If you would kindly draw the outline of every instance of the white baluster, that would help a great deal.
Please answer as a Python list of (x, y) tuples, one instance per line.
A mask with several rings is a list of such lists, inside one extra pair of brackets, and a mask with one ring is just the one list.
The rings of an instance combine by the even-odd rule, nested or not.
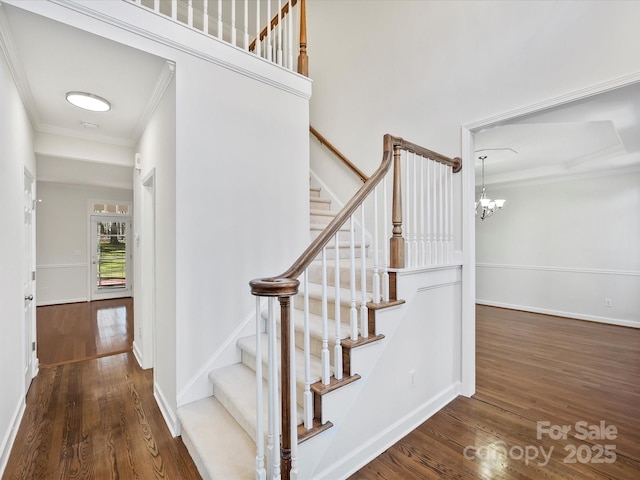
[(362, 338), (368, 338), (368, 318), (367, 295), (366, 286), (367, 264), (365, 226), (365, 207), (363, 202), (361, 205), (361, 246), (360, 250), (361, 258), (361, 296), (360, 319), (360, 330)]
[(426, 228), (425, 255), (425, 265), (431, 265), (431, 192), (432, 188), (431, 183), (431, 167), (432, 161), (429, 159), (425, 159), (426, 166), (425, 171), (426, 169), (425, 208), (425, 224)]
[(358, 328), (356, 302), (356, 288), (355, 265), (355, 239), (354, 220), (353, 215), (350, 218), (350, 272), (351, 294), (350, 322), (351, 340), (357, 341), (358, 337)]
[(288, 56), (287, 68), (291, 70), (295, 69), (294, 68), (293, 59), (294, 58), (293, 53), (293, 7), (290, 0), (287, 18), (287, 48)]
[(281, 4), (281, 0), (278, 0), (277, 23), (277, 48), (276, 61), (278, 65), (282, 65), (282, 25), (281, 8), (282, 8)]
[(378, 193), (379, 185), (374, 189), (373, 196), (374, 209), (373, 216), (374, 225), (373, 229), (374, 233), (373, 239), (374, 243), (373, 247), (374, 251), (373, 280), (372, 278), (373, 303), (379, 303), (381, 299), (380, 288), (379, 259), (379, 234), (380, 236), (378, 220)]
[(431, 195), (432, 217), (432, 239), (431, 260), (431, 264), (433, 265), (437, 264), (438, 249), (437, 240), (437, 179), (436, 170), (437, 162), (432, 161), (432, 188)]
[(289, 414), (290, 422), (291, 454), (291, 462), (290, 479), (293, 480), (297, 479), (297, 448), (298, 444), (297, 423), (297, 395), (296, 372), (296, 363), (295, 332), (293, 297), (290, 297), (289, 314), (290, 318), (289, 325), (289, 337), (291, 341), (289, 351), (290, 377), (289, 375), (290, 395), (290, 410)]
[(260, 1), (256, 1), (256, 34), (255, 49), (254, 53), (259, 57), (261, 56), (261, 42), (260, 37), (261, 33), (260, 12)]
[(209, 32), (209, 23), (208, 6), (209, 0), (203, 0), (203, 32), (206, 34), (210, 33)]
[(337, 380), (341, 380), (343, 375), (342, 351), (341, 342), (341, 294), (340, 290), (341, 286), (340, 277), (340, 263), (339, 240), (339, 232), (337, 232), (335, 236), (334, 282), (335, 286), (335, 308), (334, 312), (335, 326), (334, 364), (334, 376)]
[(327, 293), (327, 281), (326, 258), (326, 246), (322, 251), (322, 330), (322, 349), (321, 353), (322, 377), (322, 382), (324, 385), (328, 385), (330, 381), (330, 356), (328, 346), (328, 316)]
[[(160, 0), (154, 0), (154, 4), (153, 9), (154, 11), (159, 13), (160, 11)], [(141, 3), (141, 0), (136, 0), (136, 3)]]
[(177, 20), (177, 0), (171, 0), (171, 18), (175, 20)]
[(236, 0), (232, 0), (231, 3), (231, 44), (235, 46), (237, 45), (237, 41), (236, 20)]
[(388, 271), (390, 263), (390, 256), (389, 247), (390, 249), (388, 234), (389, 230), (388, 215), (388, 198), (387, 194), (388, 190), (388, 183), (389, 175), (386, 175), (383, 180), (383, 233), (384, 231), (383, 243), (384, 261), (382, 277), (382, 300), (385, 302), (389, 302), (390, 298), (389, 287), (389, 275)]
[(419, 221), (419, 241), (418, 250), (419, 248), (418, 264), (423, 267), (426, 263), (425, 224), (425, 200), (424, 196), (425, 190), (425, 177), (425, 165), (426, 159), (420, 156), (420, 185), (418, 195), (418, 203), (420, 208)]
[(256, 431), (256, 446), (257, 450), (256, 457), (256, 480), (266, 480), (264, 441), (263, 394), (262, 353), (262, 334), (263, 332), (261, 318), (261, 298), (256, 296), (256, 358), (261, 360), (256, 362)]
[(222, 11), (222, 0), (218, 0), (217, 15), (217, 27), (218, 29), (217, 34), (217, 38), (221, 40), (223, 39), (223, 32)]
[(449, 263), (453, 263), (454, 241), (453, 213), (453, 167), (448, 168), (449, 184), (449, 222)]
[(418, 249), (418, 235), (417, 217), (418, 205), (417, 198), (418, 200), (417, 187), (417, 175), (418, 167), (415, 153), (412, 153), (412, 193), (411, 197), (412, 205), (412, 253), (413, 256), (412, 261), (412, 265), (418, 265), (419, 252)]
[(449, 175), (450, 167), (444, 165), (444, 206), (443, 204), (444, 212), (444, 241), (443, 264), (450, 264), (449, 257), (449, 224), (450, 226), (449, 217)]
[(444, 198), (443, 189), (444, 185), (443, 172), (444, 164), (438, 162), (439, 168), (439, 199), (438, 203), (439, 207), (439, 232), (438, 255), (438, 264), (442, 264), (444, 256)]
[(410, 184), (409, 180), (410, 176), (410, 161), (408, 152), (402, 151), (401, 155), (405, 158), (405, 167), (402, 172), (404, 177), (402, 181), (402, 192), (403, 196), (402, 205), (404, 217), (403, 229), (405, 246), (405, 267), (408, 268), (412, 267), (412, 254), (411, 231), (410, 233), (411, 225), (409, 220), (411, 217), (410, 188)]
[(266, 57), (268, 61), (272, 61), (272, 57), (271, 28), (271, 0), (267, 0), (267, 34), (266, 39), (267, 37), (266, 52)]
[(193, 0), (188, 0), (187, 9), (187, 23), (189, 27), (193, 27)]
[[(275, 471), (276, 461), (279, 465), (279, 449), (276, 443), (278, 438), (277, 429), (278, 423), (276, 416), (278, 410), (277, 397), (277, 369), (275, 363), (276, 356), (275, 349), (275, 328), (276, 330), (274, 298), (269, 296), (268, 301), (268, 326), (267, 330), (268, 338), (268, 366), (268, 430), (267, 453), (269, 462), (270, 473), (269, 477), (273, 477)], [(261, 362), (262, 358), (256, 358), (256, 363)]]
[(304, 425), (306, 429), (311, 429), (313, 425), (313, 396), (310, 390), (311, 380), (311, 362), (310, 357), (311, 353), (310, 344), (310, 327), (309, 304), (309, 293), (308, 270), (307, 268), (304, 273), (303, 282), (304, 294), (304, 344), (305, 366), (305, 381), (304, 404)]
[(247, 50), (249, 49), (249, 36), (248, 15), (248, 11), (249, 7), (248, 4), (248, 0), (244, 0), (244, 11), (243, 9), (244, 15), (243, 25), (244, 39), (244, 49)]

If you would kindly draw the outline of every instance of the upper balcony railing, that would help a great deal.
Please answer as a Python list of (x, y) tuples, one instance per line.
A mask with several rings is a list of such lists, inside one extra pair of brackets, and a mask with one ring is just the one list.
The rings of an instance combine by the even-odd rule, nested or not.
[(306, 52), (306, 18), (305, 0), (124, 0), (143, 6), (168, 17), (174, 21), (252, 53), (278, 65), (306, 76), (308, 75), (308, 60)]

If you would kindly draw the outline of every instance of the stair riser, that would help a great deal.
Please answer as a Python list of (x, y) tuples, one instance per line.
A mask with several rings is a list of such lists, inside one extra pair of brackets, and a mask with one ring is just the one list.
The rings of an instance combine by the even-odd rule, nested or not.
[[(341, 246), (339, 249), (339, 259), (349, 259), (351, 256), (351, 251), (349, 246)], [(332, 246), (326, 250), (326, 256), (327, 260), (331, 260), (335, 259), (335, 250)], [(361, 259), (361, 249), (359, 245), (356, 245), (354, 249), (354, 255), (356, 259)], [(365, 257), (369, 256), (368, 255), (368, 247), (365, 247), (364, 252)], [(321, 253), (314, 260), (321, 260)]]
[(320, 210), (329, 211), (330, 209), (330, 202), (323, 198), (317, 197), (311, 197), (310, 200), (310, 208), (316, 210)]
[(311, 213), (310, 216), (310, 223), (315, 224), (322, 224), (324, 225), (330, 223), (335, 217), (335, 213), (333, 213), (329, 215), (323, 215), (315, 213)]
[[(242, 351), (241, 355), (242, 363), (248, 367), (255, 371), (256, 367), (256, 360), (254, 355), (250, 352)], [(303, 407), (304, 399), (304, 393), (305, 385), (304, 381), (300, 379), (298, 374), (298, 378), (296, 382), (297, 402), (298, 406)], [(268, 365), (263, 361), (262, 370), (263, 378), (268, 381)]]
[[(339, 281), (342, 288), (350, 289), (351, 281), (351, 272), (349, 267), (341, 265), (342, 263), (346, 264), (346, 262), (341, 262), (340, 271), (340, 277)], [(309, 282), (318, 284), (322, 284), (322, 269), (320, 265), (312, 265), (309, 269)], [(331, 266), (327, 266), (327, 285), (335, 288), (335, 267)], [(372, 291), (373, 279), (373, 269), (367, 269), (366, 276), (366, 283), (367, 291)], [(355, 275), (356, 285), (356, 291), (361, 289), (361, 273), (359, 266), (360, 262), (355, 262), (357, 263)]]
[[(347, 230), (343, 230), (341, 229), (338, 233), (339, 241), (342, 242), (349, 242), (350, 240), (350, 232), (347, 228)], [(312, 240), (316, 238), (321, 234), (323, 230), (312, 228), (310, 231), (310, 235)], [(328, 247), (333, 249), (333, 246)]]
[(319, 197), (320, 195), (320, 191), (321, 189), (317, 187), (310, 187), (310, 197)]
[[(340, 307), (341, 323), (348, 324), (350, 318), (351, 306), (351, 297), (347, 299), (341, 299)], [(322, 300), (319, 298), (310, 297), (309, 300), (309, 312), (318, 315), (322, 315)], [(331, 319), (335, 319), (335, 301), (331, 299), (327, 299), (327, 317)], [(295, 296), (294, 304), (296, 308), (302, 310), (304, 307), (304, 299), (302, 295)], [(361, 296), (360, 292), (356, 292), (356, 309), (359, 312), (361, 301)]]

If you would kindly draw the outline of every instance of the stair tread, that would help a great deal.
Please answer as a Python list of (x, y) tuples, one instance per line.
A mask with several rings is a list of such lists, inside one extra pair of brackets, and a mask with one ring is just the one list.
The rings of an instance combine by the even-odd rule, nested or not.
[[(256, 435), (256, 372), (243, 363), (236, 363), (212, 371), (209, 376), (214, 386), (214, 395), (236, 421), (246, 432), (255, 443)], [(267, 432), (266, 421), (268, 417), (268, 391), (267, 382), (263, 379), (262, 383), (263, 389), (263, 418), (265, 422), (264, 431), (266, 436)], [(302, 410), (298, 407), (297, 418), (297, 425), (302, 424), (303, 415)]]
[(202, 475), (207, 474), (204, 478), (221, 479), (255, 479), (255, 443), (247, 433), (234, 419), (225, 408), (215, 397), (211, 396), (178, 408), (177, 414), (180, 420), (183, 440)]

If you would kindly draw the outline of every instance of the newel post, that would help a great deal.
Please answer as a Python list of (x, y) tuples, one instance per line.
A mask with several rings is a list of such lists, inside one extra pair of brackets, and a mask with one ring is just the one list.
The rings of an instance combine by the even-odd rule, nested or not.
[(393, 146), (393, 164), (394, 170), (392, 200), (392, 214), (393, 234), (390, 240), (390, 268), (404, 268), (404, 239), (402, 235), (402, 188), (401, 183), (402, 179), (401, 170), (401, 148), (398, 144)]
[[(298, 293), (299, 283), (298, 279), (278, 278), (257, 279), (250, 281), (251, 293), (255, 296), (278, 297), (280, 305), (281, 335), (281, 367), (280, 384), (281, 406), (281, 425), (280, 456), (281, 480), (290, 480), (290, 474), (292, 463), (291, 453), (292, 439), (292, 430), (291, 401), (292, 403), (290, 349), (294, 347), (290, 333), (290, 318), (291, 298)], [(277, 365), (270, 365), (269, 368), (277, 368)], [(257, 408), (263, 407), (257, 404)]]
[(291, 373), (290, 356), (290, 349), (292, 348), (290, 334), (290, 319), (291, 297), (279, 297), (279, 301), (281, 310), (280, 314), (281, 324), (280, 328), (281, 332), (281, 437), (281, 480), (290, 480), (290, 474), (292, 465), (291, 450), (292, 445), (291, 430), (291, 386), (290, 379)]
[(306, 4), (305, 0), (300, 0), (300, 48), (298, 60), (298, 73), (308, 77), (309, 72), (308, 69), (307, 42), (306, 21)]

